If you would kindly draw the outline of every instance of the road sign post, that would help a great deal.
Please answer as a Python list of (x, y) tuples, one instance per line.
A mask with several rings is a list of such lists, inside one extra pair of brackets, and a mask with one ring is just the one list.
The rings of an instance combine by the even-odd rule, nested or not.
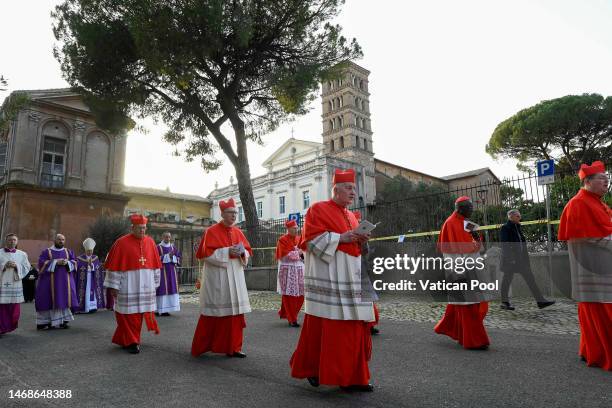
[(550, 184), (554, 183), (554, 160), (545, 160), (537, 162), (536, 169), (538, 181), (538, 185), (544, 185), (545, 191), (545, 202), (547, 226), (547, 241), (548, 263), (549, 277), (552, 292), (552, 233), (551, 222), (550, 199)]

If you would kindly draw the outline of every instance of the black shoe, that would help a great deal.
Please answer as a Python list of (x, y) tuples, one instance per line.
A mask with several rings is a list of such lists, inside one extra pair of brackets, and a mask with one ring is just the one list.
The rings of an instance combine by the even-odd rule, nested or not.
[(541, 302), (537, 302), (537, 305), (539, 309), (542, 309), (552, 305), (556, 302), (554, 301), (545, 301)]
[(340, 387), (342, 390), (347, 391), (368, 392), (373, 392), (375, 387), (371, 384), (367, 384), (365, 385), (356, 385), (344, 386)]
[(515, 307), (513, 306), (508, 302), (501, 302), (500, 308), (504, 310), (515, 310)]
[(48, 324), (38, 324), (37, 326), (37, 330), (47, 330), (51, 329), (51, 326)]
[(380, 330), (375, 327), (371, 327), (370, 330), (371, 335), (378, 335), (380, 332)]
[(131, 354), (137, 354), (140, 352), (140, 348), (139, 345), (134, 343), (126, 347), (127, 351)]
[(300, 327), (300, 324), (296, 322), (291, 322), (290, 321), (289, 326), (294, 327)]
[(488, 350), (489, 346), (490, 345), (483, 345), (482, 346), (471, 348), (468, 349), (472, 350)]
[(319, 385), (319, 378), (317, 377), (308, 377), (307, 380), (311, 386), (316, 387), (320, 386)]
[(92, 314), (97, 312), (97, 309), (92, 309), (94, 310), (91, 310), (87, 313)]
[(170, 313), (164, 312), (166, 313), (162, 313), (161, 316), (170, 316)]
[(582, 362), (586, 362), (587, 361), (585, 357), (584, 356), (580, 356), (580, 358)]
[(238, 351), (231, 354), (227, 354), (228, 357), (241, 358), (246, 358), (247, 355), (244, 353)]
[(68, 322), (64, 322), (58, 326), (63, 329), (68, 329), (69, 327)]

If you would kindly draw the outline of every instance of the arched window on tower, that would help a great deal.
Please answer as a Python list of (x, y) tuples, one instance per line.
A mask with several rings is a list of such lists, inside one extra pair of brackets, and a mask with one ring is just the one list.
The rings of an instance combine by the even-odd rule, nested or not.
[(344, 126), (344, 115), (341, 115), (339, 118), (339, 126), (342, 127)]
[(330, 113), (333, 109), (333, 105), (331, 101), (328, 101), (328, 111), (330, 111)]
[(368, 149), (367, 143), (367, 139), (364, 138), (363, 141), (363, 149), (367, 151)]
[(334, 124), (333, 120), (329, 120), (329, 129), (330, 131), (334, 130)]
[(344, 145), (344, 138), (342, 135), (340, 138), (340, 147), (342, 150), (345, 146)]
[(334, 140), (331, 140), (330, 149), (333, 152), (335, 149)]
[(358, 83), (358, 78), (355, 76), (353, 76), (353, 86), (357, 87)]
[(358, 126), (358, 122), (359, 118), (356, 116), (354, 116), (354, 125), (357, 126)]
[(359, 89), (363, 90), (364, 88), (364, 82), (365, 81), (361, 80), (359, 82)]
[(343, 107), (343, 95), (341, 95), (339, 99), (339, 107)]
[(336, 98), (336, 107), (338, 108), (342, 107), (341, 106), (340, 98)]
[(355, 147), (358, 148), (360, 147), (359, 138), (358, 136), (355, 136)]
[(361, 109), (365, 112), (366, 112), (366, 104), (365, 100), (363, 100), (361, 101), (362, 105)]
[(364, 130), (368, 130), (367, 121), (368, 120), (364, 119), (362, 121), (362, 127)]

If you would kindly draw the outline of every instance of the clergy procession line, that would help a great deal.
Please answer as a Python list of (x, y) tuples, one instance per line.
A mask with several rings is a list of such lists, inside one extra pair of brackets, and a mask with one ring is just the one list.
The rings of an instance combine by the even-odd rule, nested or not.
[[(368, 364), (372, 353), (371, 335), (377, 333), (378, 313), (375, 303), (377, 299), (364, 263), (370, 233), (356, 233), (361, 214), (347, 210), (355, 197), (355, 171), (348, 169), (334, 172), (332, 199), (314, 204), (308, 210), (301, 235), (294, 221), (286, 221), (287, 233), (278, 240), (275, 256), (278, 261), (277, 287), (282, 299), (278, 315), (293, 327), (299, 327), (298, 314), (303, 304), (305, 314), (298, 342), (289, 363), (292, 377), (307, 380), (312, 386), (327, 385), (355, 391), (373, 391)], [(95, 242), (89, 238), (83, 242), (85, 253), (77, 257), (65, 246), (65, 236), (56, 234), (54, 245), (40, 253), (38, 265), (40, 272), (35, 299), (37, 329), (65, 328), (74, 318), (73, 313), (91, 313), (103, 307), (114, 310), (117, 326), (111, 341), (134, 354), (139, 354), (143, 319), (148, 330), (160, 334), (155, 314), (167, 315), (180, 310), (177, 275), (182, 255), (171, 242), (171, 234), (164, 233), (162, 242), (157, 244), (146, 233), (147, 217), (133, 214), (131, 232), (114, 243), (104, 263), (104, 275), (99, 260), (93, 253)], [(581, 334), (579, 356), (589, 365), (612, 371), (612, 210), (601, 200), (609, 187), (609, 180), (602, 162), (595, 162), (590, 166), (582, 164), (579, 175), (584, 187), (566, 205), (560, 221), (559, 240), (568, 241), (573, 297), (577, 302)], [(247, 357), (242, 351), (245, 314), (251, 311), (244, 274), (252, 249), (243, 232), (235, 226), (237, 209), (233, 199), (219, 202), (222, 220), (205, 231), (195, 257), (204, 261), (201, 276), (196, 285), (199, 289), (200, 314), (192, 341), (191, 354), (196, 357), (207, 352), (220, 353), (239, 358)], [(26, 252), (17, 249), (18, 236), (8, 233), (5, 247), (0, 253), (0, 334), (14, 331), (19, 321), (19, 304), (23, 302), (22, 280), (31, 269)], [(466, 349), (486, 350), (490, 342), (483, 323), (488, 310), (488, 301), (466, 302), (450, 298), (443, 317), (435, 326), (435, 332), (449, 336)], [(473, 206), (469, 197), (459, 197), (455, 203), (455, 210), (443, 224), (438, 241), (439, 250), (445, 258), (476, 257), (482, 249), (482, 244), (469, 219)]]

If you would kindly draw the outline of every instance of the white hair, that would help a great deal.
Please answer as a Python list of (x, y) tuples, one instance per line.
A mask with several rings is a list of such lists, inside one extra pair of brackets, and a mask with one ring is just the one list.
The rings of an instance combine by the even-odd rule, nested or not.
[(517, 209), (511, 209), (507, 212), (507, 216), (509, 220), (510, 218), (513, 214), (520, 214), (520, 211)]

